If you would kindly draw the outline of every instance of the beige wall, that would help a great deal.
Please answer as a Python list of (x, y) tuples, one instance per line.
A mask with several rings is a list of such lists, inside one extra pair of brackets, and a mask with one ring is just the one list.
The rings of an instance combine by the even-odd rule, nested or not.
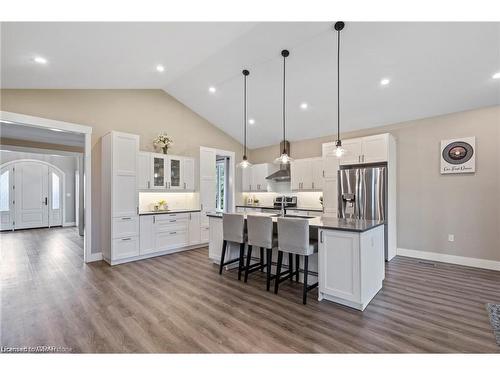
[[(93, 127), (92, 140), (92, 204), (93, 212), (92, 219), (93, 239), (92, 252), (99, 252), (100, 225), (99, 221), (100, 193), (100, 158), (101, 150), (100, 137), (112, 130), (134, 133), (141, 136), (141, 150), (153, 151), (152, 140), (160, 131), (165, 131), (175, 140), (170, 153), (180, 155), (192, 156), (199, 160), (199, 146), (207, 146), (236, 152), (238, 161), (241, 157), (241, 144), (237, 141), (195, 113), (162, 90), (1, 90), (0, 105), (1, 110), (87, 125)], [(197, 162), (196, 177), (198, 168)]]
[[(351, 138), (357, 136), (389, 132), (395, 136), (398, 147), (397, 155), (398, 227), (398, 247), (402, 248), (484, 259), (500, 261), (500, 106), (497, 106), (397, 124), (355, 133), (343, 134), (343, 138)], [(440, 140), (467, 136), (476, 136), (476, 174), (440, 175)], [(321, 156), (321, 143), (334, 141), (334, 136), (330, 136), (291, 143), (291, 153), (294, 158)], [(251, 150), (249, 157), (252, 163), (269, 162), (279, 155), (278, 145)], [(455, 234), (455, 242), (448, 242), (448, 234)]]

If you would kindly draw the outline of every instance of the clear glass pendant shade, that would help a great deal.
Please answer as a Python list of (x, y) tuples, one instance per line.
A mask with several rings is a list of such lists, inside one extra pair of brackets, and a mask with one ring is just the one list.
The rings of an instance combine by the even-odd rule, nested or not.
[(274, 163), (277, 164), (287, 164), (291, 162), (293, 162), (293, 158), (292, 158), (286, 153), (282, 153), (279, 157), (275, 159)]
[(341, 146), (337, 146), (335, 150), (335, 156), (338, 158), (340, 158), (345, 154), (346, 150)]
[(252, 165), (246, 158), (245, 156), (242, 161), (238, 164), (238, 168), (239, 167), (244, 169), (250, 167)]

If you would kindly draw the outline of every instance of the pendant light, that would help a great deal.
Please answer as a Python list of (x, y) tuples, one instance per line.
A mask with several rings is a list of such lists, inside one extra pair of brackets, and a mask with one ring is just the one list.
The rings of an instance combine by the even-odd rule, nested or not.
[(247, 76), (250, 74), (248, 70), (244, 69), (242, 73), (244, 77), (244, 128), (244, 140), (243, 157), (241, 162), (239, 163), (239, 167), (244, 168), (251, 166), (251, 164), (247, 159), (247, 154), (246, 156), (247, 148), (246, 142), (247, 136)]
[(338, 158), (342, 157), (345, 153), (345, 149), (342, 147), (342, 143), (340, 137), (340, 38), (341, 30), (343, 30), (345, 25), (343, 21), (339, 21), (335, 23), (334, 28), (337, 32), (337, 139), (335, 143), (336, 147), (335, 154)]
[(286, 135), (286, 59), (289, 55), (289, 50), (281, 50), (281, 54), (283, 58), (283, 110), (282, 114), (283, 118), (282, 120), (283, 124), (283, 149), (281, 150), (281, 154), (274, 162), (278, 164), (287, 164), (293, 161), (293, 160), (289, 155), (287, 148)]

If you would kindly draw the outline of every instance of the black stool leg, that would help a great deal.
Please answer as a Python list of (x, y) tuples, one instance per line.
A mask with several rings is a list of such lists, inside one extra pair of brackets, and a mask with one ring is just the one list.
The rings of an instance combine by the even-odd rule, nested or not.
[(260, 266), (261, 264), (260, 271), (262, 272), (264, 269), (265, 264), (264, 263), (264, 249), (262, 246), (260, 249)]
[(299, 254), (296, 254), (295, 259), (295, 272), (296, 282), (300, 281), (299, 280), (299, 269), (300, 259)]
[(240, 253), (238, 271), (238, 280), (241, 280), (241, 274), (244, 267), (244, 253), (245, 243), (241, 243), (240, 246)]
[(227, 241), (225, 240), (223, 240), (222, 250), (221, 259), (220, 263), (219, 274), (223, 274), (222, 273), (225, 257), (226, 249), (227, 245)]
[(271, 276), (272, 258), (272, 249), (267, 249), (267, 259), (266, 263), (267, 267), (266, 288), (267, 291), (271, 290), (270, 289)]
[(289, 253), (289, 275), (290, 281), (293, 281), (293, 254), (291, 253)]
[(276, 275), (275, 280), (275, 284), (274, 293), (277, 294), (278, 294), (278, 292), (280, 277), (282, 263), (283, 257), (283, 253), (282, 251), (278, 251), (278, 257)]
[(308, 276), (308, 257), (306, 254), (304, 257), (304, 276), (303, 295), (303, 302), (304, 306), (306, 304), (307, 294), (308, 284), (307, 286)]
[(247, 283), (249, 271), (251, 259), (252, 253), (252, 245), (248, 245), (247, 257), (246, 262), (245, 274), (244, 278), (244, 282)]

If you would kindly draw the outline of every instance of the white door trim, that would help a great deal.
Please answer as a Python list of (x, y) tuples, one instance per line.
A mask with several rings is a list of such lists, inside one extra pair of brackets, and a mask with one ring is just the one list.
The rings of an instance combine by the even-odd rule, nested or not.
[(91, 206), (91, 199), (92, 195), (91, 186), (91, 143), (92, 127), (84, 125), (43, 118), (39, 117), (4, 111), (0, 111), (0, 120), (9, 122), (19, 126), (30, 126), (48, 129), (56, 129), (84, 134), (85, 138), (84, 157), (84, 210), (84, 262), (89, 262), (96, 258), (91, 256), (92, 233)]

